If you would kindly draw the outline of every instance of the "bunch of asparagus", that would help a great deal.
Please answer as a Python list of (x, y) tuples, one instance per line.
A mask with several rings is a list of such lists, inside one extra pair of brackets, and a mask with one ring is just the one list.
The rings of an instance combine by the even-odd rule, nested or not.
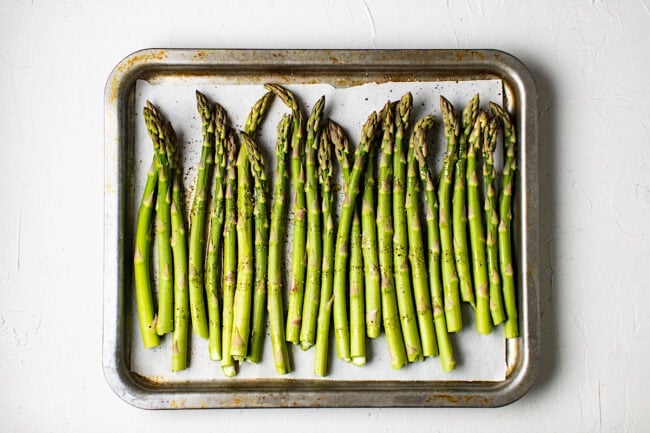
[[(354, 153), (342, 127), (324, 116), (325, 97), (315, 102), (305, 122), (297, 96), (279, 85), (267, 84), (267, 92), (254, 105), (240, 134), (229, 126), (226, 111), (197, 91), (197, 106), (202, 122), (203, 143), (189, 221), (189, 245), (186, 238), (180, 165), (174, 130), (150, 102), (144, 109), (144, 118), (155, 151), (138, 214), (134, 259), (136, 294), (141, 333), (145, 347), (157, 347), (163, 334), (173, 331), (172, 371), (186, 369), (190, 317), (194, 334), (207, 338), (210, 359), (220, 361), (224, 376), (235, 376), (239, 361), (260, 362), (268, 317), (275, 370), (281, 375), (291, 371), (287, 341), (307, 350), (315, 345), (314, 374), (326, 376), (332, 318), (336, 353), (340, 359), (359, 365), (366, 364), (366, 338), (377, 338), (384, 329), (391, 366), (396, 370), (412, 362), (439, 355), (444, 372), (456, 368), (450, 333), (462, 330), (461, 300), (475, 308), (477, 330), (485, 335), (503, 321), (506, 339), (518, 336), (511, 230), (516, 138), (513, 123), (505, 110), (490, 102), (492, 116), (478, 110), (478, 94), (468, 103), (461, 115), (441, 96), (441, 110), (447, 148), (436, 187), (428, 159), (432, 148), (427, 134), (434, 124), (433, 116), (422, 117), (410, 129), (413, 99), (410, 93), (369, 115)], [(272, 100), (277, 96), (289, 109), (277, 126), (275, 179), (272, 198), (256, 133)], [(284, 314), (285, 287), (282, 272), (286, 205), (290, 182), (293, 190), (293, 229), (291, 235), (291, 268), (287, 293), (287, 318)], [(151, 257), (153, 214), (158, 252), (157, 314), (154, 309)], [(340, 215), (336, 222), (332, 152), (337, 158), (343, 183)], [(504, 165), (499, 184), (493, 157), (500, 126), (504, 126)]]

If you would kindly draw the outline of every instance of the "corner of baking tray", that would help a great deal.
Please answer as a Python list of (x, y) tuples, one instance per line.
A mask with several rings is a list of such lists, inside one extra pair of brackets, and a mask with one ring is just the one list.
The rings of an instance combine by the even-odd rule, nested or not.
[(133, 52), (124, 58), (113, 68), (107, 80), (105, 87), (105, 102), (107, 107), (111, 106), (115, 106), (123, 89), (129, 86), (142, 70), (149, 66), (157, 64), (162, 64), (169, 58), (168, 49), (153, 49), (145, 49)]
[(118, 358), (108, 353), (105, 346), (103, 357), (103, 371), (107, 382), (112, 391), (122, 400), (132, 406), (142, 409), (154, 409), (159, 408), (154, 403), (151, 392), (140, 386), (124, 365), (120, 365)]
[(524, 98), (522, 108), (532, 108), (536, 113), (537, 107), (537, 88), (531, 72), (525, 64), (517, 57), (507, 52), (494, 49), (479, 50), (483, 55), (484, 61), (488, 61), (491, 66), (497, 68), (501, 75), (509, 81), (511, 85), (517, 87)]

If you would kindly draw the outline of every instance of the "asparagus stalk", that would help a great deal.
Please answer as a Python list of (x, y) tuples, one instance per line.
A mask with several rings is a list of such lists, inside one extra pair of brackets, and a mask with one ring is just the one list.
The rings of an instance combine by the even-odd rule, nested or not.
[(158, 284), (158, 313), (155, 325), (157, 334), (161, 336), (173, 330), (173, 270), (172, 255), (170, 242), (171, 234), (171, 218), (170, 214), (171, 192), (170, 172), (165, 143), (165, 134), (161, 116), (157, 109), (148, 101), (144, 110), (144, 114), (147, 130), (153, 142), (155, 155), (154, 160), (156, 169), (158, 173), (158, 181), (156, 201), (156, 225), (158, 256), (158, 269), (159, 273)]
[(204, 299), (204, 262), (206, 217), (208, 198), (208, 181), (211, 177), (211, 173), (214, 160), (213, 152), (214, 144), (214, 112), (204, 95), (197, 91), (197, 108), (201, 117), (203, 141), (201, 156), (198, 168), (193, 204), (191, 209), (189, 251), (189, 281), (190, 285), (189, 296), (193, 332), (204, 338), (209, 338)]
[[(365, 164), (367, 155), (371, 147), (377, 124), (377, 115), (374, 111), (368, 118), (362, 129), (361, 139), (355, 155), (354, 164), (350, 172), (342, 205), (336, 239), (334, 273), (334, 319), (335, 339), (338, 357), (346, 361), (351, 361), (350, 349), (349, 326), (347, 314), (346, 286), (347, 278), (347, 264), (349, 252), (350, 235), (356, 200), (359, 190), (359, 185)], [(338, 147), (345, 142), (340, 128), (330, 126), (330, 131), (333, 143)]]
[(277, 374), (287, 374), (290, 370), (290, 362), (285, 337), (283, 302), (282, 252), (283, 248), (282, 241), (284, 233), (285, 223), (283, 217), (286, 200), (288, 183), (287, 163), (286, 159), (289, 148), (289, 137), (292, 119), (291, 115), (285, 114), (278, 125), (278, 137), (276, 147), (276, 156), (275, 187), (272, 200), (268, 260), (268, 304), (269, 324), (275, 367)]
[(268, 244), (269, 234), (268, 189), (263, 156), (254, 137), (274, 97), (274, 93), (269, 91), (259, 99), (249, 113), (244, 129), (247, 136), (244, 141), (246, 145), (254, 182), (254, 205), (253, 209), (254, 229), (254, 284), (252, 315), (252, 325), (248, 353), (246, 360), (252, 363), (259, 363), (266, 331), (265, 326), (265, 313), (267, 306)]
[(467, 156), (468, 150), (467, 146), (468, 138), (473, 128), (477, 115), (479, 100), (478, 93), (468, 103), (462, 113), (462, 124), (459, 138), (458, 155), (455, 166), (452, 202), (452, 223), (454, 252), (459, 280), (459, 286), (461, 299), (475, 307), (474, 290), (472, 284), (472, 275), (470, 271), (470, 264), (467, 235), (468, 219), (466, 201), (466, 184)]
[[(273, 93), (269, 92), (257, 101), (251, 109), (245, 125), (245, 130), (241, 135), (242, 142), (240, 146), (237, 162), (237, 235), (238, 254), (237, 277), (237, 284), (233, 304), (233, 328), (231, 338), (231, 353), (236, 362), (245, 359), (248, 353), (249, 339), (251, 331), (251, 302), (253, 298), (254, 260), (261, 261), (262, 268), (255, 269), (259, 272), (266, 272), (266, 266), (263, 262), (267, 257), (262, 258), (257, 255), (266, 254), (265, 237), (266, 227), (265, 202), (259, 206), (265, 210), (258, 209), (257, 224), (261, 231), (259, 235), (260, 245), (259, 251), (254, 253), (253, 213), (253, 195), (251, 181), (250, 149), (257, 146), (249, 134), (254, 133), (263, 118)], [(257, 300), (258, 312), (262, 305), (266, 305), (265, 298)], [(257, 314), (262, 314), (262, 319), (258, 320), (259, 326), (263, 327), (263, 310)], [(262, 290), (265, 296), (265, 285)], [(266, 280), (264, 274), (262, 280)]]
[(360, 366), (364, 365), (366, 361), (366, 356), (365, 339), (366, 335), (365, 324), (365, 311), (364, 304), (365, 296), (363, 259), (362, 248), (361, 217), (358, 206), (355, 206), (350, 236), (350, 256), (349, 271), (350, 275), (349, 280), (350, 287), (349, 296), (350, 328), (350, 356), (353, 364)]
[(322, 249), (323, 254), (321, 280), (321, 287), (315, 347), (314, 373), (324, 377), (327, 373), (327, 363), (329, 347), (329, 336), (333, 298), (333, 278), (335, 235), (335, 228), (333, 210), (333, 198), (331, 181), (332, 175), (331, 145), (328, 128), (323, 128), (320, 136), (318, 153), (319, 165), (318, 171), (321, 194), (323, 225)]
[(318, 137), (321, 127), (321, 118), (325, 100), (324, 95), (314, 105), (307, 122), (306, 159), (306, 176), (305, 193), (307, 204), (307, 226), (308, 230), (307, 249), (307, 265), (306, 282), (302, 312), (300, 336), (301, 349), (306, 350), (314, 345), (321, 284), (322, 250), (321, 205), (318, 192), (318, 163), (317, 159), (318, 147)]
[(506, 338), (515, 338), (519, 336), (516, 298), (516, 290), (514, 278), (514, 268), (512, 258), (512, 242), (511, 238), (512, 224), (512, 199), (514, 184), (514, 177), (516, 169), (516, 136), (515, 129), (509, 114), (502, 107), (490, 102), (490, 108), (494, 115), (498, 116), (503, 124), (504, 138), (504, 152), (505, 156), (499, 201), (499, 213), (500, 221), (498, 230), (499, 240), (499, 259), (503, 288), (503, 294), (507, 318), (504, 324), (504, 333)]
[(176, 145), (176, 134), (168, 121), (166, 128), (166, 145), (170, 167), (170, 174), (172, 181), (172, 199), (170, 212), (171, 218), (171, 245), (173, 258), (174, 274), (174, 328), (172, 336), (172, 371), (180, 371), (187, 368), (187, 352), (189, 329), (189, 295), (187, 243), (184, 216), (184, 199), (182, 193), (182, 171)]
[(365, 314), (366, 332), (369, 338), (377, 338), (381, 331), (381, 300), (377, 232), (377, 225), (375, 209), (375, 194), (376, 186), (374, 170), (374, 157), (372, 153), (368, 159), (368, 164), (365, 173), (361, 212), (361, 236), (363, 259), (363, 272), (365, 276)]
[(291, 160), (291, 173), (294, 192), (293, 208), (294, 218), (294, 229), (292, 243), (292, 252), (290, 280), (288, 315), (286, 326), (286, 337), (288, 341), (299, 344), (299, 339), (305, 283), (306, 259), (306, 219), (305, 174), (303, 162), (303, 117), (295, 95), (288, 90), (274, 84), (266, 84), (265, 88), (275, 93), (293, 112), (293, 118), (291, 147), (292, 151)]
[(498, 117), (493, 117), (490, 122), (489, 129), (495, 131), (489, 140), (483, 141), (483, 172), (485, 188), (485, 196), (484, 207), (486, 223), (486, 237), (487, 263), (489, 282), (490, 312), (492, 317), (492, 321), (495, 326), (504, 322), (506, 318), (503, 302), (503, 296), (501, 288), (501, 278), (499, 272), (499, 257), (497, 241), (498, 237), (499, 216), (498, 216), (495, 180), (496, 177), (494, 165), (494, 152), (496, 145), (498, 122)]
[(221, 360), (222, 337), (219, 297), (221, 282), (219, 268), (221, 264), (221, 245), (225, 213), (224, 204), (225, 199), (224, 194), (225, 172), (226, 166), (225, 143), (228, 126), (225, 110), (218, 104), (214, 105), (215, 120), (215, 171), (212, 189), (212, 198), (209, 214), (209, 229), (206, 263), (205, 268), (205, 283), (207, 303), (209, 341), (208, 345), (210, 360)]
[(267, 182), (262, 154), (256, 142), (248, 134), (242, 133), (242, 141), (246, 146), (251, 165), (254, 184), (254, 198), (255, 202), (253, 212), (255, 230), (254, 235), (254, 246), (255, 250), (254, 265), (255, 266), (252, 323), (249, 352), (246, 360), (253, 363), (258, 363), (261, 358), (265, 332), (265, 311), (267, 307), (267, 286), (269, 225), (267, 203)]
[(469, 143), (467, 155), (467, 190), (468, 212), (472, 257), (472, 271), (474, 278), (474, 286), (476, 290), (476, 326), (479, 333), (488, 335), (492, 330), (492, 324), (490, 315), (487, 267), (485, 247), (485, 237), (480, 204), (479, 181), (477, 170), (476, 153), (482, 143), (482, 134), (487, 141), (488, 134), (487, 123), (487, 115), (482, 112), (477, 118), (469, 139)]
[(150, 271), (153, 213), (158, 181), (158, 172), (155, 167), (155, 160), (149, 169), (145, 186), (138, 212), (136, 227), (134, 261), (134, 274), (136, 301), (141, 335), (144, 347), (149, 348), (156, 347), (161, 343), (155, 328), (155, 318), (151, 278)]
[(223, 258), (223, 303), (222, 326), (222, 355), (221, 366), (223, 374), (228, 377), (234, 376), (236, 371), (231, 351), (231, 342), (233, 326), (233, 307), (237, 276), (237, 262), (238, 258), (236, 226), (237, 222), (236, 196), (237, 184), (237, 171), (236, 164), (237, 152), (236, 137), (232, 130), (227, 136), (225, 149), (227, 173), (225, 189), (225, 208)]
[[(349, 350), (349, 339), (348, 316), (346, 296), (346, 291), (347, 275), (340, 275), (340, 284), (337, 284), (336, 275), (336, 255), (335, 262), (333, 288), (333, 300), (335, 335), (335, 343), (338, 357), (346, 361), (351, 361)], [(335, 151), (335, 155), (339, 163), (343, 182), (343, 196), (347, 196), (350, 177), (351, 166), (350, 161), (350, 146), (348, 138), (341, 127), (335, 122), (330, 120), (328, 124), (328, 132)], [(347, 271), (347, 257), (345, 257), (345, 265), (341, 264), (343, 274)], [(335, 240), (335, 254), (340, 253), (338, 249)], [(355, 227), (353, 224), (351, 230)]]
[(434, 122), (433, 116), (424, 116), (415, 126), (411, 136), (407, 162), (407, 181), (405, 205), (407, 221), (408, 241), (408, 254), (411, 267), (413, 290), (417, 315), (417, 321), (422, 347), (422, 355), (426, 357), (437, 356), (438, 352), (433, 320), (430, 293), (428, 285), (426, 264), (422, 233), (420, 210), (419, 206), (420, 184), (418, 165), (415, 155), (415, 141), (424, 142), (426, 131), (432, 127)]
[[(354, 211), (350, 235), (349, 290), (349, 307), (350, 329), (350, 356), (353, 364), (360, 366), (365, 364), (366, 359), (365, 338), (365, 307), (364, 302), (365, 296), (363, 259), (362, 244), (361, 221), (360, 209), (358, 204), (354, 204)], [(357, 187), (357, 194), (360, 194), (360, 187)], [(347, 180), (349, 182), (349, 172)]]
[(405, 192), (407, 173), (406, 157), (403, 143), (412, 106), (412, 96), (409, 92), (404, 95), (396, 107), (395, 120), (395, 134), (393, 168), (393, 213), (394, 229), (393, 248), (395, 275), (395, 284), (397, 295), (398, 307), (408, 360), (412, 362), (422, 359), (422, 348), (418, 331), (415, 309), (412, 293), (411, 282), (408, 259), (408, 239), (405, 206), (406, 197)]
[(428, 262), (429, 287), (431, 291), (434, 324), (439, 351), (441, 367), (445, 371), (452, 371), (455, 367), (455, 362), (451, 340), (447, 328), (444, 307), (443, 285), (442, 284), (440, 255), (441, 255), (439, 224), (439, 214), (437, 197), (433, 180), (426, 159), (428, 149), (425, 140), (416, 140), (414, 150), (419, 163), (420, 175), (425, 191), (425, 216), (427, 228)]
[(439, 225), (441, 245), (441, 259), (442, 279), (444, 290), (444, 305), (447, 327), (449, 332), (459, 332), (463, 326), (460, 306), (459, 281), (454, 260), (454, 247), (452, 237), (451, 195), (454, 169), (457, 156), (457, 139), (460, 127), (458, 120), (451, 103), (441, 96), (440, 101), (445, 134), (447, 143), (447, 150), (442, 164), (438, 189), (439, 213)]
[(408, 363), (407, 359), (397, 305), (393, 269), (393, 229), (392, 206), (393, 172), (393, 148), (394, 136), (393, 105), (388, 101), (382, 111), (382, 125), (383, 135), (378, 170), (377, 224), (378, 230), (378, 254), (381, 282), (381, 307), (384, 327), (391, 365), (392, 369), (399, 369)]
[(253, 216), (252, 191), (250, 175), (250, 166), (244, 132), (240, 136), (241, 142), (236, 165), (237, 169), (237, 237), (238, 253), (237, 280), (233, 306), (233, 327), (231, 339), (231, 353), (235, 361), (240, 361), (244, 359), (247, 353), (250, 330), (250, 320), (253, 285)]

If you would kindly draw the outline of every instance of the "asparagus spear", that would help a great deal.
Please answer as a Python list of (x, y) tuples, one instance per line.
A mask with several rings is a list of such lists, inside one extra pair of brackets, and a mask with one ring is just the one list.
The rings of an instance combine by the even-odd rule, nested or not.
[(214, 111), (204, 95), (197, 91), (197, 108), (201, 117), (203, 141), (200, 163), (199, 163), (190, 221), (189, 260), (190, 306), (192, 321), (192, 327), (194, 332), (204, 338), (209, 338), (204, 299), (204, 254), (206, 217), (208, 198), (208, 181), (211, 177), (211, 173), (214, 160), (213, 152), (214, 144)]
[(375, 209), (375, 192), (376, 186), (374, 170), (374, 157), (372, 153), (368, 159), (368, 164), (365, 173), (361, 212), (361, 221), (363, 264), (363, 272), (365, 276), (365, 314), (366, 332), (369, 338), (377, 338), (381, 331), (381, 302), (380, 281), (377, 236), (377, 225)]
[[(335, 272), (333, 284), (334, 323), (335, 329), (335, 342), (338, 357), (347, 361), (351, 360), (349, 352), (349, 337), (346, 285), (347, 275), (340, 276), (340, 284), (337, 284), (336, 275), (336, 255), (335, 257)], [(350, 146), (349, 141), (342, 128), (335, 122), (330, 120), (328, 124), (328, 132), (335, 151), (335, 155), (339, 163), (343, 182), (343, 195), (347, 197), (351, 167), (349, 154), (350, 150)], [(347, 257), (345, 257), (345, 265), (341, 264), (343, 273), (347, 270)], [(335, 243), (335, 254), (340, 252)]]
[(153, 297), (150, 270), (153, 212), (154, 212), (153, 204), (156, 196), (158, 177), (158, 172), (155, 167), (155, 162), (153, 162), (148, 172), (147, 179), (138, 212), (136, 227), (134, 261), (134, 274), (136, 301), (142, 341), (145, 348), (150, 348), (160, 345), (160, 340), (155, 329), (155, 323)]
[[(240, 147), (237, 162), (237, 235), (238, 252), (237, 283), (233, 306), (233, 329), (231, 339), (231, 353), (236, 362), (244, 359), (248, 353), (248, 349), (251, 326), (250, 320), (251, 316), (251, 303), (253, 296), (254, 260), (253, 207), (251, 179), (251, 167), (248, 150), (256, 144), (249, 143), (253, 140), (244, 130), (241, 134), (242, 143)], [(259, 124), (259, 119), (264, 117), (257, 112), (265, 110), (267, 95), (264, 95), (252, 108), (245, 126), (250, 129)]]
[(432, 127), (434, 121), (433, 116), (424, 116), (415, 126), (411, 136), (407, 164), (407, 183), (405, 204), (407, 220), (408, 242), (408, 252), (412, 275), (413, 292), (417, 314), (417, 321), (422, 347), (422, 356), (429, 357), (438, 355), (438, 349), (435, 335), (430, 294), (428, 284), (419, 205), (420, 187), (420, 182), (418, 170), (418, 165), (415, 155), (415, 141), (424, 142), (426, 131)]
[[(359, 206), (354, 204), (352, 223), (350, 231), (350, 252), (349, 275), (349, 313), (350, 335), (350, 358), (353, 364), (360, 366), (365, 364), (366, 360), (365, 333), (364, 277), (361, 224), (361, 216)], [(344, 181), (344, 194), (347, 194), (346, 189), (350, 180), (349, 159), (347, 164), (341, 163)], [(346, 158), (349, 151), (349, 143), (342, 146), (337, 146), (339, 160)], [(360, 194), (360, 187), (357, 187), (356, 194)]]
[(282, 283), (283, 285), (282, 268), (282, 254), (283, 248), (282, 243), (285, 222), (283, 216), (286, 200), (288, 182), (287, 163), (286, 158), (289, 147), (289, 137), (292, 119), (291, 115), (285, 114), (278, 125), (278, 137), (276, 147), (276, 158), (275, 185), (272, 202), (269, 242), (268, 263), (268, 309), (272, 347), (276, 372), (281, 375), (290, 372), (290, 362), (285, 337)]
[(244, 126), (244, 132), (251, 136), (255, 135), (261, 123), (264, 118), (273, 99), (274, 95), (273, 91), (268, 91), (254, 104), (249, 113)]
[(236, 195), (237, 183), (237, 172), (236, 163), (237, 153), (236, 136), (231, 130), (226, 137), (226, 159), (227, 175), (225, 189), (225, 206), (223, 260), (223, 295), (222, 334), (222, 354), (221, 367), (225, 376), (230, 377), (234, 376), (236, 372), (233, 358), (231, 354), (231, 343), (233, 324), (233, 307), (237, 276), (237, 263), (238, 257), (236, 227), (237, 223)]
[[(349, 251), (350, 233), (356, 200), (359, 190), (359, 184), (370, 148), (374, 137), (377, 123), (377, 115), (374, 111), (368, 118), (362, 129), (361, 139), (355, 155), (354, 164), (350, 173), (342, 206), (337, 233), (335, 251), (334, 278), (334, 319), (335, 339), (338, 357), (346, 361), (351, 361), (349, 333), (349, 325), (347, 316), (346, 287), (347, 262)], [(330, 133), (335, 147), (343, 141), (340, 128), (332, 127), (330, 123)]]
[(318, 153), (319, 163), (318, 171), (321, 194), (323, 225), (323, 236), (322, 240), (323, 250), (321, 289), (318, 315), (315, 351), (314, 373), (320, 376), (325, 376), (327, 372), (327, 366), (329, 338), (333, 298), (333, 279), (335, 232), (333, 209), (333, 198), (331, 180), (332, 175), (331, 146), (328, 128), (323, 128), (320, 136)]
[(159, 277), (158, 282), (158, 312), (155, 325), (157, 334), (161, 336), (173, 330), (173, 282), (172, 255), (170, 242), (171, 232), (170, 210), (171, 194), (171, 186), (169, 168), (165, 145), (165, 135), (161, 116), (157, 109), (147, 100), (147, 105), (144, 109), (144, 115), (148, 133), (152, 139), (155, 154), (154, 159), (155, 168), (158, 172), (158, 181), (156, 201), (156, 223)]
[[(250, 135), (255, 132), (264, 116), (273, 94), (269, 92), (259, 99), (253, 106), (247, 118), (245, 129), (241, 134), (241, 142), (237, 162), (237, 243), (238, 247), (237, 282), (233, 304), (233, 326), (231, 338), (231, 353), (235, 361), (240, 361), (247, 358), (251, 328), (251, 302), (253, 298), (254, 273), (262, 273), (259, 283), (262, 289), (256, 291), (259, 295), (256, 301), (258, 313), (257, 321), (258, 333), (262, 333), (263, 323), (263, 307), (266, 303), (265, 294), (266, 265), (264, 261), (268, 257), (259, 257), (266, 254), (266, 242), (267, 222), (265, 198), (260, 202), (256, 218), (257, 226), (260, 230), (258, 235), (260, 248), (254, 253), (254, 242), (253, 219), (254, 215), (251, 173), (250, 150), (257, 147)], [(258, 262), (258, 265), (254, 272), (254, 262)], [(258, 191), (263, 188), (260, 183)], [(256, 162), (260, 163), (261, 158)]]
[(307, 267), (306, 282), (302, 312), (300, 336), (301, 349), (307, 350), (314, 344), (319, 301), (320, 295), (322, 256), (321, 205), (318, 192), (318, 176), (317, 169), (318, 137), (321, 127), (320, 123), (325, 100), (324, 95), (314, 105), (307, 122), (306, 159), (306, 176), (305, 193), (307, 204), (307, 226), (308, 230), (307, 249)]
[(378, 243), (379, 263), (381, 279), (381, 294), (383, 322), (391, 365), (392, 369), (399, 369), (408, 363), (404, 346), (404, 342), (398, 313), (393, 271), (393, 229), (392, 206), (393, 170), (393, 148), (394, 136), (393, 105), (388, 101), (382, 111), (382, 125), (383, 133), (378, 172), (377, 222), (378, 232)]
[[(363, 297), (363, 268), (359, 260), (361, 256), (361, 245), (360, 238), (361, 234), (360, 217), (357, 206), (353, 204), (353, 213), (349, 236), (351, 253), (350, 268), (350, 290), (348, 294), (351, 298), (350, 313), (350, 329), (355, 334), (350, 336), (347, 328), (348, 320), (345, 287), (340, 291), (341, 297), (340, 301), (343, 305), (337, 305), (336, 278), (334, 282), (334, 317), (335, 329), (340, 323), (341, 329), (345, 327), (341, 340), (336, 342), (337, 346), (337, 354), (349, 354), (349, 356), (338, 356), (347, 361), (352, 360), (359, 365), (365, 362), (365, 341), (364, 306), (360, 301)], [(351, 169), (349, 155), (349, 142), (341, 127), (334, 122), (330, 121), (329, 130), (336, 156), (340, 164), (344, 186), (343, 190), (344, 196), (348, 196)], [(354, 341), (354, 358), (352, 354), (348, 338)], [(343, 284), (347, 283), (347, 275), (340, 276)], [(337, 320), (337, 307), (339, 312), (346, 311)], [(347, 271), (347, 257), (345, 267), (344, 272)], [(335, 342), (338, 335), (335, 330)], [(356, 194), (360, 191), (357, 187)], [(337, 247), (336, 251), (340, 253)]]
[(483, 172), (485, 188), (485, 196), (484, 207), (486, 223), (486, 239), (487, 263), (489, 282), (490, 311), (492, 317), (492, 321), (495, 326), (501, 324), (506, 318), (503, 302), (503, 296), (501, 288), (501, 280), (499, 272), (499, 257), (497, 241), (498, 235), (499, 217), (497, 211), (494, 160), (494, 151), (496, 144), (498, 121), (498, 117), (493, 117), (490, 122), (489, 126), (490, 130), (495, 130), (495, 132), (490, 140), (484, 141), (482, 149), (483, 155)]
[(189, 295), (187, 243), (184, 216), (184, 199), (182, 193), (182, 171), (176, 145), (176, 134), (168, 121), (165, 132), (166, 145), (170, 167), (170, 174), (172, 181), (172, 199), (170, 212), (171, 218), (171, 245), (173, 258), (174, 274), (174, 328), (172, 336), (172, 371), (181, 371), (187, 367), (187, 352), (189, 328)]
[(221, 338), (222, 334), (219, 299), (219, 293), (221, 284), (219, 269), (221, 262), (221, 245), (224, 221), (224, 191), (226, 160), (225, 149), (225, 143), (228, 126), (225, 111), (218, 103), (214, 105), (215, 120), (215, 171), (212, 189), (212, 199), (209, 214), (209, 229), (206, 263), (205, 268), (205, 283), (207, 303), (209, 339), (209, 355), (211, 360), (221, 360), (222, 343)]
[(441, 252), (440, 241), (438, 203), (433, 180), (426, 159), (428, 149), (425, 140), (416, 140), (414, 150), (419, 163), (420, 175), (425, 191), (425, 213), (427, 229), (428, 265), (429, 285), (431, 292), (434, 322), (441, 364), (443, 371), (452, 371), (455, 367), (455, 362), (451, 340), (447, 328), (444, 308), (444, 301), (440, 257)]
[(514, 177), (516, 169), (516, 135), (513, 123), (508, 113), (501, 107), (494, 103), (490, 103), (490, 108), (495, 115), (499, 117), (503, 125), (504, 137), (504, 151), (505, 159), (504, 163), (499, 201), (499, 214), (500, 220), (498, 232), (499, 238), (499, 259), (503, 288), (503, 295), (505, 303), (507, 319), (504, 324), (504, 333), (506, 338), (515, 338), (519, 336), (516, 298), (516, 290), (514, 278), (514, 268), (512, 260), (511, 230), (512, 220), (512, 197), (514, 185)]
[(243, 141), (246, 145), (254, 182), (254, 199), (255, 203), (253, 208), (254, 228), (254, 288), (252, 314), (252, 326), (247, 358), (249, 362), (256, 363), (260, 362), (265, 333), (265, 313), (267, 306), (268, 244), (269, 234), (268, 189), (263, 158), (258, 145), (254, 137), (263, 119), (274, 96), (273, 92), (269, 91), (259, 99), (249, 113), (244, 129), (248, 139)]
[(360, 366), (365, 364), (366, 360), (365, 338), (366, 336), (364, 312), (365, 313), (364, 303), (365, 297), (363, 258), (362, 249), (361, 216), (358, 206), (355, 206), (350, 235), (349, 292), (350, 334), (350, 356), (353, 364)]
[(483, 228), (482, 214), (480, 206), (479, 181), (477, 170), (476, 153), (481, 144), (483, 136), (486, 141), (488, 136), (487, 116), (483, 111), (477, 118), (469, 139), (469, 143), (467, 155), (467, 188), (468, 214), (472, 257), (472, 271), (474, 278), (474, 286), (476, 290), (476, 326), (479, 333), (488, 335), (492, 329), (492, 325), (489, 308), (489, 302), (488, 281), (485, 248), (485, 236)]
[(254, 236), (255, 255), (254, 260), (255, 271), (254, 278), (253, 316), (249, 352), (246, 360), (257, 364), (261, 358), (265, 332), (265, 311), (267, 307), (267, 299), (268, 245), (269, 227), (267, 203), (267, 182), (263, 158), (258, 145), (248, 134), (242, 133), (242, 141), (246, 146), (251, 165), (254, 184), (254, 206), (253, 211), (255, 231)]
[(393, 168), (393, 213), (394, 229), (393, 248), (395, 275), (395, 284), (397, 295), (398, 307), (408, 360), (412, 362), (422, 359), (422, 348), (418, 331), (414, 304), (412, 295), (411, 282), (408, 259), (408, 239), (405, 206), (405, 190), (407, 173), (406, 168), (406, 156), (404, 152), (403, 143), (412, 106), (412, 96), (409, 92), (404, 95), (396, 107), (395, 120), (395, 134)]
[(448, 332), (456, 332), (461, 330), (463, 325), (460, 306), (459, 287), (459, 281), (454, 260), (454, 249), (451, 225), (452, 221), (450, 209), (451, 205), (451, 195), (453, 175), (457, 152), (457, 139), (460, 127), (458, 120), (451, 103), (441, 96), (440, 102), (444, 126), (444, 131), (447, 142), (447, 150), (442, 164), (438, 189), (439, 213), (439, 225), (442, 255), (441, 259), (442, 279), (444, 290), (444, 305)]
[(477, 115), (479, 100), (478, 93), (468, 103), (462, 113), (462, 124), (459, 138), (458, 155), (455, 166), (452, 202), (452, 218), (453, 244), (458, 276), (461, 299), (475, 307), (474, 291), (471, 277), (467, 235), (468, 219), (466, 203), (466, 188), (467, 142), (475, 122)]
[(305, 281), (306, 249), (306, 200), (304, 188), (305, 184), (305, 175), (303, 163), (303, 117), (295, 95), (288, 90), (274, 84), (266, 84), (265, 88), (275, 93), (293, 112), (293, 119), (291, 145), (292, 152), (291, 159), (291, 173), (294, 192), (293, 208), (294, 216), (294, 229), (292, 243), (292, 252), (288, 314), (286, 326), (286, 337), (288, 341), (298, 344), (300, 331)]

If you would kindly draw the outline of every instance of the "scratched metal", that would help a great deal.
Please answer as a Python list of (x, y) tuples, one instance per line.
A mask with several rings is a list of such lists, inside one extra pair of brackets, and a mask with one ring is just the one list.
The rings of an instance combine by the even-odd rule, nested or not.
[[(150, 409), (183, 408), (286, 407), (494, 407), (509, 404), (524, 395), (532, 386), (539, 366), (540, 350), (537, 125), (537, 101), (535, 85), (529, 72), (521, 62), (507, 53), (490, 50), (181, 50), (151, 49), (137, 52), (123, 59), (111, 73), (105, 88), (105, 181), (103, 367), (108, 383), (119, 397), (137, 407)], [(137, 79), (162, 80), (197, 76), (220, 80), (226, 83), (326, 83), (342, 87), (371, 82), (503, 79), (507, 109), (514, 115), (519, 135), (516, 207), (514, 225), (521, 337), (507, 341), (507, 372), (505, 380), (496, 382), (470, 381), (331, 381), (273, 378), (231, 381), (168, 383), (135, 374), (129, 367), (129, 329), (135, 324), (130, 316), (131, 234), (126, 196), (128, 176), (127, 168), (132, 141), (134, 88)]]

